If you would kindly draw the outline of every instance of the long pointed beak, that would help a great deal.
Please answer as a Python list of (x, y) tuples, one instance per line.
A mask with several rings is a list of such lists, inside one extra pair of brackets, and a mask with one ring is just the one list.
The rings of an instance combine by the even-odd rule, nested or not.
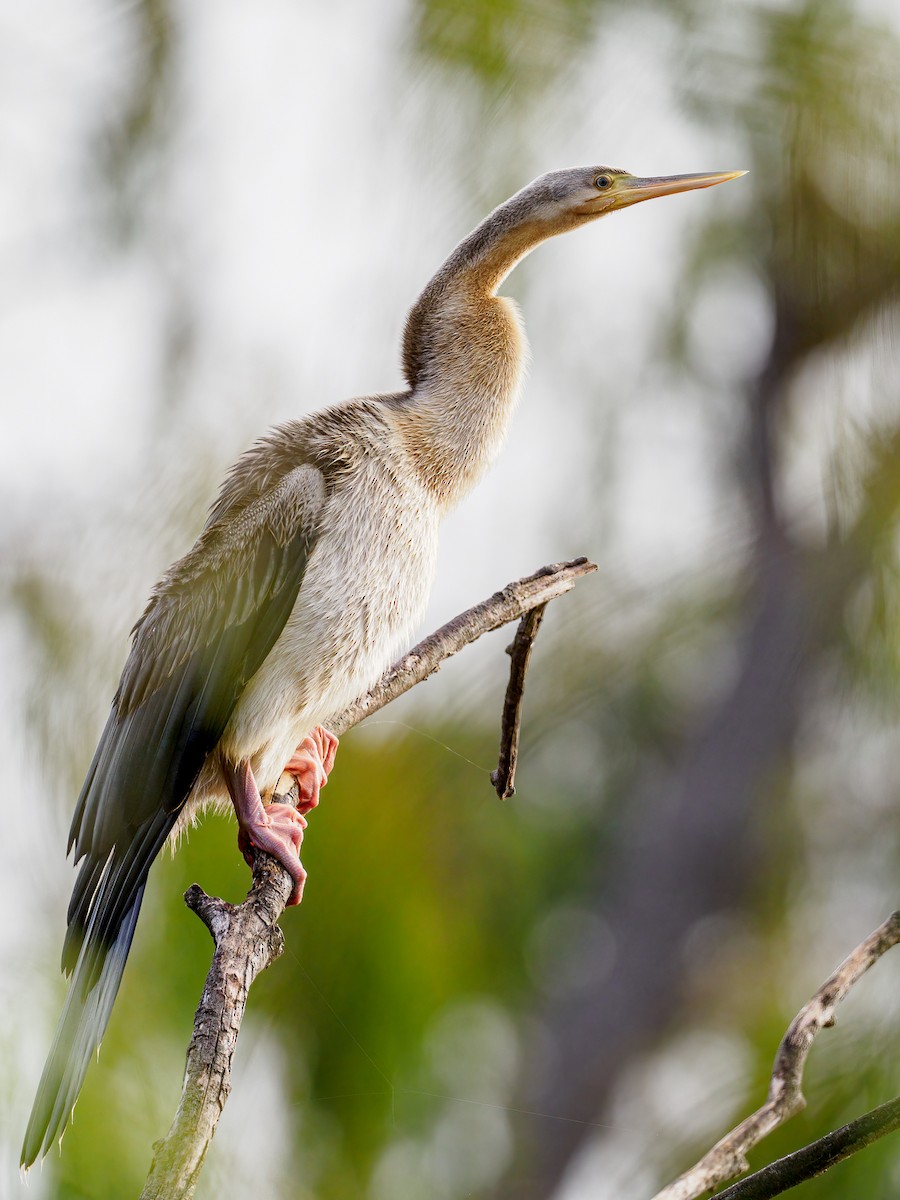
[(710, 187), (746, 175), (745, 170), (720, 173), (702, 174), (687, 174), (649, 178), (629, 177), (622, 179), (616, 207), (624, 207), (653, 198), (701, 188)]

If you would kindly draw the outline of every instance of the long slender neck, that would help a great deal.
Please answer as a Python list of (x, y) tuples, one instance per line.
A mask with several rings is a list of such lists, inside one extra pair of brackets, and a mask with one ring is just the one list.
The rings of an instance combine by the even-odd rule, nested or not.
[(517, 262), (548, 235), (548, 228), (531, 218), (515, 197), (489, 215), (456, 249), (427, 286), (410, 312), (405, 331), (403, 353), (404, 368), (411, 390), (409, 401), (400, 412), (400, 426), (408, 449), (426, 481), (447, 508), (468, 491), (499, 450), (517, 400), (527, 358), (527, 345), (517, 310), (510, 300), (496, 296), (496, 289)]

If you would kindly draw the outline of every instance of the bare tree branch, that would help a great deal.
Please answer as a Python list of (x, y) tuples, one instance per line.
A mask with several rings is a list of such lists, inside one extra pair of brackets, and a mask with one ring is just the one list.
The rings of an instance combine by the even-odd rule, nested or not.
[[(723, 1138), (693, 1167), (657, 1194), (653, 1200), (692, 1200), (708, 1194), (711, 1189), (748, 1169), (747, 1152), (780, 1125), (805, 1107), (806, 1102), (802, 1092), (802, 1075), (810, 1048), (819, 1030), (833, 1025), (835, 1009), (865, 972), (888, 950), (900, 940), (900, 914), (894, 913), (856, 948), (799, 1012), (785, 1034), (776, 1055), (766, 1103)], [(758, 1196), (756, 1191), (738, 1192), (728, 1189), (735, 1196)], [(765, 1196), (778, 1194), (774, 1191), (757, 1193)]]
[[(255, 853), (252, 888), (243, 904), (235, 906), (208, 895), (196, 883), (185, 893), (185, 901), (210, 929), (216, 948), (195, 1018), (178, 1110), (168, 1134), (154, 1145), (154, 1159), (140, 1200), (191, 1200), (205, 1155), (231, 1089), (231, 1066), (250, 986), (256, 976), (283, 952), (283, 936), (277, 922), (292, 891), (292, 880), (282, 866), (264, 852)], [(567, 563), (553, 564), (515, 582), (441, 627), (391, 667), (371, 691), (328, 721), (334, 732), (342, 733), (434, 673), (446, 659), (486, 633), (519, 618), (570, 590), (578, 579), (596, 570), (596, 565), (582, 558)], [(298, 791), (295, 781), (277, 800), (297, 805)], [(534, 624), (524, 661), (519, 666), (522, 679), (538, 621)]]
[(880, 1138), (900, 1128), (900, 1097), (897, 1097), (801, 1149), (790, 1154), (749, 1176), (716, 1195), (716, 1200), (767, 1200), (821, 1174), (830, 1167), (863, 1149)]
[(546, 603), (533, 609), (522, 617), (513, 642), (506, 649), (511, 658), (510, 676), (505, 698), (502, 719), (500, 757), (498, 767), (490, 776), (500, 800), (510, 798), (515, 792), (515, 778), (525, 678), (534, 642), (541, 624), (546, 607)]
[(583, 557), (568, 562), (549, 564), (532, 575), (509, 584), (486, 600), (460, 614), (421, 642), (389, 669), (372, 690), (327, 722), (329, 728), (339, 735), (436, 672), (444, 661), (483, 635), (522, 617), (525, 613), (571, 590), (580, 578), (597, 570), (597, 565)]
[(231, 1066), (250, 986), (257, 975), (283, 953), (284, 937), (276, 922), (291, 894), (292, 880), (279, 864), (268, 855), (258, 854), (254, 863), (252, 888), (243, 904), (236, 906), (208, 895), (195, 883), (185, 894), (185, 902), (203, 920), (215, 941), (215, 952), (196, 1014), (187, 1056), (182, 1095), (173, 1123), (166, 1137), (154, 1145), (154, 1157), (140, 1200), (172, 1200), (192, 1197), (208, 1146), (231, 1090)]

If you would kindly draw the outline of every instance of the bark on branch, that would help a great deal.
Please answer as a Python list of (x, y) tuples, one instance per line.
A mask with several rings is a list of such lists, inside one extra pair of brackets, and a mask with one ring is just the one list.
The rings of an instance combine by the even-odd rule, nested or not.
[[(231, 1089), (231, 1066), (249, 990), (254, 978), (283, 952), (283, 936), (277, 922), (291, 893), (292, 881), (286, 871), (270, 856), (257, 851), (248, 898), (238, 907), (208, 895), (195, 883), (185, 894), (185, 902), (203, 920), (215, 941), (215, 952), (196, 1014), (178, 1110), (167, 1136), (154, 1145), (154, 1158), (140, 1200), (188, 1200), (193, 1196), (204, 1158)], [(330, 728), (339, 735), (433, 674), (447, 658), (492, 630), (523, 617), (570, 590), (580, 578), (598, 569), (584, 557), (572, 561), (546, 566), (534, 574), (511, 583), (480, 604), (466, 610), (425, 639), (390, 668), (374, 688), (327, 722)], [(528, 645), (513, 659), (519, 705), (530, 650), (540, 619), (529, 625)], [(297, 804), (296, 783), (282, 794), (279, 787), (279, 801)], [(511, 735), (504, 718), (504, 748)], [(519, 729), (516, 711), (515, 738)], [(514, 771), (515, 744), (511, 756)]]
[[(791, 1023), (776, 1054), (766, 1103), (718, 1142), (696, 1165), (658, 1193), (652, 1200), (695, 1200), (748, 1169), (747, 1152), (780, 1125), (805, 1107), (806, 1102), (802, 1092), (802, 1080), (806, 1059), (815, 1037), (821, 1029), (835, 1024), (835, 1008), (869, 968), (888, 950), (900, 941), (900, 911), (896, 911), (864, 940), (820, 987)], [(776, 1195), (779, 1191), (744, 1190), (749, 1179), (724, 1192), (723, 1196), (755, 1198)], [(795, 1183), (824, 1170), (832, 1162), (824, 1162), (818, 1171), (796, 1178)], [(850, 1153), (869, 1143), (860, 1139)], [(894, 1127), (886, 1124), (882, 1132), (887, 1133)]]
[(758, 1171), (717, 1194), (717, 1200), (768, 1200), (800, 1184), (821, 1174), (830, 1167), (865, 1148), (881, 1137), (900, 1128), (900, 1097), (897, 1097), (836, 1130)]
[(522, 617), (526, 613), (571, 590), (580, 578), (597, 570), (597, 565), (582, 557), (563, 563), (550, 564), (529, 576), (509, 584), (486, 600), (460, 614), (421, 642), (389, 669), (373, 689), (331, 720), (327, 726), (339, 735), (436, 672), (444, 661), (485, 634)]
[(231, 1066), (250, 986), (257, 975), (283, 952), (284, 938), (277, 921), (291, 893), (292, 880), (279, 864), (268, 855), (258, 854), (254, 865), (252, 888), (243, 904), (236, 906), (208, 895), (195, 883), (185, 894), (185, 902), (205, 923), (215, 941), (215, 952), (195, 1017), (192, 1037), (188, 1048), (182, 1094), (169, 1134), (154, 1146), (154, 1157), (140, 1200), (172, 1200), (193, 1195), (208, 1147), (231, 1090)]

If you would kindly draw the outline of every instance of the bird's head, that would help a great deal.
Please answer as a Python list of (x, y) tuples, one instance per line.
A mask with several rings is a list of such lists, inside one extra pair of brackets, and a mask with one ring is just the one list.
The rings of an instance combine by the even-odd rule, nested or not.
[[(456, 248), (425, 289), (413, 309), (407, 327), (407, 342), (421, 336), (422, 312), (435, 309), (437, 301), (452, 293), (454, 284), (463, 281), (467, 289), (475, 287), (492, 295), (520, 260), (542, 242), (609, 213), (653, 198), (715, 185), (744, 175), (745, 171), (640, 178), (620, 169), (603, 166), (590, 166), (553, 171), (538, 178), (493, 210)], [(413, 365), (407, 365), (407, 378), (414, 381), (418, 369)], [(404, 351), (406, 364), (413, 364), (414, 352)]]
[(538, 178), (515, 197), (523, 208), (531, 206), (533, 218), (551, 225), (553, 232), (559, 232), (645, 200), (695, 189), (709, 187), (742, 176), (746, 171), (649, 177), (637, 177), (623, 170), (606, 166), (594, 166), (567, 169), (551, 172)]

